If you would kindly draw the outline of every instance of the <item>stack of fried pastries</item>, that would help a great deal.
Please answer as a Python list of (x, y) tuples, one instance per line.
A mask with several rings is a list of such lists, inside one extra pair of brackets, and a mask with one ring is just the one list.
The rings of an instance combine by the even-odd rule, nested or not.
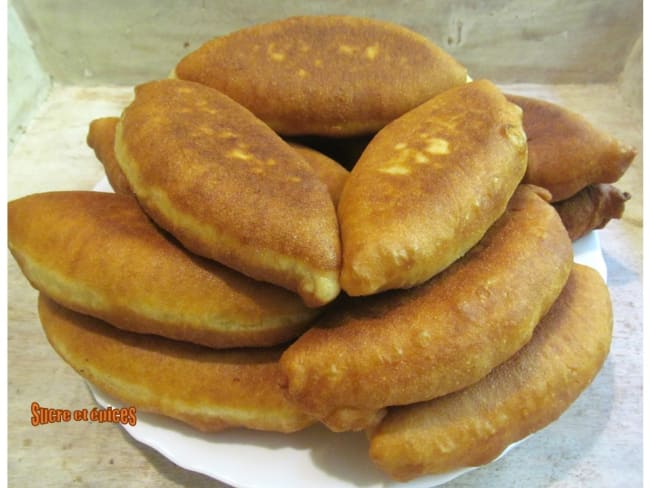
[(524, 110), (523, 123), (528, 142), (528, 162), (524, 182), (544, 187), (551, 193), (551, 200), (560, 214), (572, 240), (576, 240), (592, 230), (602, 228), (612, 219), (620, 219), (624, 211), (625, 202), (631, 198), (630, 194), (613, 186), (624, 174), (636, 156), (637, 150), (595, 127), (582, 116), (566, 108), (547, 101), (509, 94), (507, 98)]
[[(120, 114), (90, 121), (87, 139), (115, 192), (63, 191), (29, 195), (8, 203), (9, 248), (27, 279), (39, 292), (39, 315), (50, 345), (85, 379), (127, 405), (171, 417), (206, 432), (240, 427), (289, 433), (319, 422), (334, 432), (366, 430), (371, 460), (391, 477), (402, 480), (490, 462), (509, 445), (555, 420), (591, 382), (603, 364), (611, 340), (612, 317), (607, 286), (595, 271), (573, 263), (572, 241), (622, 215), (628, 194), (613, 187), (637, 154), (574, 113), (546, 102), (505, 94), (490, 80), (467, 81), (467, 69), (428, 40), (404, 28), (386, 22), (342, 16), (295, 17), (249, 28), (211, 40), (179, 62), (170, 78), (137, 85), (132, 102)], [(336, 149), (364, 140), (365, 149), (354, 165), (326, 156), (328, 139)], [(318, 150), (308, 144), (311, 136), (319, 140)]]
[(427, 400), (465, 387), (477, 381), (523, 346), (529, 340), (535, 326), (559, 294), (566, 281), (572, 262), (571, 243), (556, 212), (532, 187), (522, 185), (510, 201), (509, 208), (473, 249), (447, 269), (419, 287), (361, 299), (350, 298), (319, 318), (313, 326), (288, 348), (280, 361), (288, 379), (288, 393), (295, 401), (335, 430), (354, 430), (368, 428), (377, 418), (376, 411), (390, 405), (401, 405)]
[(430, 401), (391, 409), (381, 424), (369, 434), (371, 459), (395, 478), (405, 480), (427, 473), (436, 473), (451, 469), (484, 464), (494, 459), (510, 444), (538, 430), (558, 417), (590, 383), (608, 354), (612, 335), (612, 311), (606, 284), (596, 270), (575, 264), (567, 283), (551, 309), (536, 327), (532, 339), (510, 359), (496, 368), (482, 380), (464, 390)]
[(123, 331), (92, 317), (74, 312), (41, 295), (39, 301), (39, 313), (46, 335), (52, 346), (73, 368), (102, 390), (143, 411), (156, 412), (176, 418), (203, 431), (218, 431), (235, 425), (253, 429), (289, 432), (300, 430), (314, 421), (285, 398), (281, 388), (281, 377), (278, 361), (283, 349), (278, 347), (218, 350), (154, 336)]
[(276, 345), (302, 333), (318, 311), (305, 306), (297, 295), (276, 286), (251, 279), (216, 262), (191, 254), (153, 224), (132, 196), (97, 192), (70, 191), (33, 194), (9, 203), (10, 248), (26, 276), (35, 287), (69, 308), (107, 321), (120, 328), (136, 332), (162, 335), (170, 338), (219, 348)]

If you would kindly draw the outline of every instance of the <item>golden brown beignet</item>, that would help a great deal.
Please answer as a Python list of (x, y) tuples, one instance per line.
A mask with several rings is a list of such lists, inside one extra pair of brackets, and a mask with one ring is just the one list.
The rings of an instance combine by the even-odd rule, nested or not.
[(241, 346), (266, 346), (286, 341), (300, 334), (314, 317), (315, 310), (307, 308), (296, 294), (267, 283), (258, 282), (214, 262), (191, 254), (158, 229), (142, 211), (133, 197), (110, 193), (71, 191), (35, 194), (12, 201), (8, 206), (8, 227), (9, 247), (24, 274), (34, 287), (71, 309), (100, 318), (120, 328), (142, 333), (150, 333), (219, 348)]
[(279, 363), (287, 376), (288, 395), (299, 405), (334, 430), (361, 429), (366, 418), (370, 423), (378, 417), (375, 411), (383, 407), (423, 401), (461, 389), (481, 379), (492, 369), (510, 357), (530, 339), (534, 327), (559, 294), (570, 272), (573, 254), (570, 240), (556, 212), (533, 187), (523, 185), (515, 193), (505, 213), (491, 228), (481, 242), (445, 271), (419, 287), (367, 297), (339, 299), (302, 335), (284, 353)]
[(97, 319), (70, 311), (40, 293), (39, 302), (39, 313), (42, 326), (51, 345), (70, 366), (91, 383), (128, 406), (135, 406), (138, 412), (152, 412), (176, 419), (202, 431), (219, 431), (232, 427), (284, 432), (295, 432), (315, 422), (287, 401), (280, 386), (281, 374), (277, 364), (282, 348), (238, 349), (221, 351), (149, 335), (135, 334), (117, 329)]
[(140, 203), (151, 218), (195, 253), (216, 260), (253, 278), (278, 285), (298, 293), (309, 306), (324, 305), (339, 294), (340, 246), (336, 213), (327, 189), (311, 168), (287, 143), (247, 110), (218, 91), (198, 83), (176, 80), (161, 80), (137, 86), (135, 100), (125, 109), (117, 127), (115, 148), (117, 159)]
[(528, 166), (524, 182), (544, 187), (551, 192), (553, 202), (567, 199), (588, 185), (595, 183), (612, 183), (617, 181), (627, 169), (637, 154), (636, 149), (624, 145), (613, 137), (596, 128), (582, 116), (556, 104), (542, 100), (516, 95), (508, 94), (507, 98), (524, 110), (523, 122), (528, 141)]
[(499, 456), (507, 446), (544, 427), (559, 417), (591, 382), (600, 369), (609, 351), (612, 333), (612, 311), (608, 289), (599, 274), (590, 268), (576, 264), (567, 283), (559, 298), (537, 327), (531, 340), (513, 357), (490, 373), (486, 378), (464, 390), (423, 403), (393, 408), (375, 430), (369, 434), (371, 459), (384, 471), (396, 479), (404, 481), (426, 474), (438, 474), (455, 469), (485, 464)]
[(97, 158), (103, 166), (108, 180), (111, 186), (116, 193), (131, 195), (133, 194), (130, 186), (119, 165), (115, 156), (114, 144), (115, 140), (115, 129), (120, 117), (105, 117), (93, 120), (90, 124), (87, 136), (87, 143), (94, 151)]
[(306, 146), (296, 143), (289, 143), (292, 148), (297, 151), (312, 168), (318, 177), (327, 187), (335, 207), (337, 205), (344, 185), (349, 174), (348, 170), (332, 159), (318, 151)]
[(478, 241), (501, 214), (524, 174), (526, 165), (526, 137), (522, 130), (520, 109), (509, 102), (490, 81), (481, 80), (448, 90), (386, 126), (372, 140), (351, 172), (342, 193), (338, 208), (343, 257), (340, 285), (350, 296), (367, 295), (390, 289), (411, 287), (426, 281), (456, 260)]
[(176, 67), (173, 76), (206, 84), (221, 91), (248, 108), (280, 134), (287, 135), (309, 134), (347, 136), (374, 132), (392, 120), (444, 90), (466, 82), (467, 70), (452, 57), (423, 36), (401, 26), (378, 20), (345, 16), (325, 15), (293, 17), (250, 27), (211, 40), (181, 60)]
[(631, 198), (630, 194), (622, 191), (610, 184), (595, 184), (588, 186), (570, 198), (554, 204), (572, 240), (577, 240), (592, 230), (604, 228), (611, 219), (621, 219), (625, 208), (625, 202)]

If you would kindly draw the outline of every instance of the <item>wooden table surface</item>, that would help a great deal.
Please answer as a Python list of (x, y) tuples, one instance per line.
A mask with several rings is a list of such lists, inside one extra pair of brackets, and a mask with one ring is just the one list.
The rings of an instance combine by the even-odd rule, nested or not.
[[(522, 443), (498, 461), (449, 482), (448, 487), (574, 487), (642, 486), (642, 237), (643, 211), (642, 199), (642, 126), (640, 113), (626, 106), (615, 85), (565, 86), (515, 85), (503, 89), (554, 101), (585, 115), (591, 122), (639, 149), (640, 154), (617, 186), (633, 195), (623, 218), (599, 232), (614, 309), (614, 336), (610, 354), (595, 381), (559, 420)], [(36, 312), (36, 293), (23, 276), (12, 257), (8, 256), (8, 478), (10, 487), (58, 487), (62, 486), (217, 487), (224, 485), (208, 477), (178, 467), (156, 451), (134, 440), (119, 425), (84, 422), (57, 423), (33, 427), (30, 422), (32, 402), (51, 408), (75, 410), (97, 406), (84, 381), (51, 349), (42, 331)], [(14, 148), (8, 162), (8, 199), (46, 190), (90, 189), (103, 177), (102, 168), (85, 142), (89, 120), (101, 116), (118, 115), (131, 98), (131, 88), (55, 86), (49, 97)], [(335, 462), (328, 469), (337, 469)]]

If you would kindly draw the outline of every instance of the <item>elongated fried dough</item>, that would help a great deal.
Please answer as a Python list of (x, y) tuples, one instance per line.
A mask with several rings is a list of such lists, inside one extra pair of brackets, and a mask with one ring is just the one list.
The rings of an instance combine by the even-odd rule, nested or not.
[(111, 186), (116, 193), (131, 195), (133, 193), (127, 179), (120, 167), (115, 155), (114, 145), (115, 141), (115, 129), (120, 117), (105, 117), (91, 121), (87, 137), (87, 145), (93, 149), (98, 160), (102, 163), (108, 180)]
[(532, 98), (515, 95), (507, 95), (508, 99), (520, 106), (524, 111), (523, 122), (528, 141), (528, 166), (524, 182), (544, 187), (550, 191), (554, 202), (567, 199), (588, 185), (596, 183), (614, 183), (623, 175), (637, 154), (636, 149), (624, 145), (613, 137), (595, 127), (582, 116), (556, 104)]
[(82, 376), (101, 390), (130, 406), (135, 406), (138, 412), (154, 412), (182, 421), (202, 431), (217, 431), (240, 426), (252, 429), (286, 432), (297, 431), (314, 422), (287, 401), (280, 386), (281, 376), (278, 366), (278, 359), (282, 350), (278, 348), (244, 349), (219, 351), (204, 347), (153, 336), (130, 333), (115, 328), (101, 321), (65, 308), (41, 294), (39, 298), (39, 315), (48, 340), (59, 355)]
[(365, 429), (364, 422), (373, 423), (381, 415), (375, 412), (383, 407), (423, 401), (461, 389), (481, 379), (492, 369), (510, 357), (530, 339), (534, 327), (559, 294), (567, 279), (572, 265), (572, 247), (566, 231), (554, 209), (531, 187), (523, 185), (515, 193), (505, 213), (492, 227), (478, 245), (441, 274), (419, 287), (337, 302), (283, 353), (280, 364), (287, 377), (288, 395), (308, 412), (321, 420), (333, 430)]
[(288, 141), (307, 146), (324, 154), (336, 161), (346, 169), (351, 170), (375, 134), (374, 133), (365, 135), (341, 138), (321, 136), (299, 136), (287, 138)]
[(453, 86), (465, 83), (467, 72), (457, 61), (426, 38), (401, 26), (377, 20), (344, 16), (301, 16), (253, 26), (209, 41), (179, 62), (174, 74), (177, 78), (200, 82), (221, 91), (248, 108), (278, 132), (284, 135), (311, 134), (345, 136), (374, 132), (387, 123), (435, 95)]
[(592, 230), (605, 227), (611, 219), (621, 219), (625, 208), (625, 202), (631, 198), (630, 194), (622, 191), (609, 184), (596, 184), (588, 186), (569, 199), (558, 202), (554, 204), (572, 240), (576, 240)]
[(300, 144), (290, 142), (290, 146), (299, 153), (312, 168), (318, 177), (327, 187), (335, 207), (337, 205), (343, 188), (349, 174), (348, 170), (332, 159), (316, 150)]
[(9, 247), (25, 275), (33, 286), (69, 308), (101, 318), (120, 328), (137, 332), (155, 334), (214, 347), (259, 346), (276, 344), (290, 339), (301, 333), (315, 315), (315, 311), (306, 307), (297, 295), (276, 286), (256, 281), (211, 261), (192, 255), (153, 225), (142, 211), (133, 197), (109, 193), (72, 191), (35, 194), (12, 201), (8, 206), (8, 225)]
[(324, 305), (339, 294), (340, 246), (336, 213), (327, 189), (307, 163), (286, 143), (262, 122), (241, 106), (216, 90), (197, 83), (177, 80), (161, 80), (137, 86), (135, 100), (125, 110), (117, 127), (115, 147), (118, 161), (143, 208), (159, 225), (167, 230), (193, 252), (218, 261), (253, 278), (275, 284), (297, 292), (309, 306)]
[[(119, 117), (105, 117), (91, 121), (87, 138), (88, 145), (93, 148), (98, 159), (103, 164), (109, 182), (116, 193), (134, 195), (117, 161), (114, 150), (115, 132)], [(334, 160), (316, 150), (298, 143), (289, 142), (289, 145), (300, 154), (303, 158), (312, 168), (318, 177), (327, 187), (333, 202), (336, 206), (349, 172)]]
[(448, 90), (388, 125), (374, 137), (351, 172), (343, 191), (338, 208), (343, 252), (341, 286), (350, 296), (366, 295), (389, 289), (410, 287), (426, 281), (460, 257), (482, 237), (489, 227), (504, 211), (507, 203), (524, 174), (526, 165), (526, 137), (522, 130), (520, 109), (509, 102), (490, 81), (481, 80)]
[(497, 368), (484, 379), (464, 390), (428, 402), (389, 409), (389, 413), (374, 432), (370, 433), (370, 456), (379, 467), (393, 477), (403, 481), (426, 474), (440, 473), (459, 468), (485, 464), (496, 458), (509, 445), (544, 427), (559, 417), (591, 382), (600, 369), (608, 353), (612, 334), (612, 311), (608, 289), (599, 274), (590, 268), (576, 264), (565, 288), (555, 304), (536, 328), (532, 340), (512, 358)]

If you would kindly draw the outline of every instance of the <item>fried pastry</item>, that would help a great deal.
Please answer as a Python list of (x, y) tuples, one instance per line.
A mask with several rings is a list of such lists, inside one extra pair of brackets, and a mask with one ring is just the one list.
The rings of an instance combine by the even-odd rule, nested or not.
[(39, 316), (48, 340), (57, 353), (84, 378), (101, 390), (140, 412), (153, 412), (179, 420), (199, 430), (212, 432), (237, 427), (268, 431), (293, 432), (304, 428), (315, 421), (288, 402), (280, 386), (281, 376), (277, 361), (283, 349), (277, 347), (265, 348), (218, 350), (149, 335), (136, 334), (115, 328), (97, 319), (68, 310), (40, 293), (39, 300)]
[(9, 247), (24, 274), (33, 286), (68, 308), (100, 318), (120, 328), (141, 333), (150, 333), (218, 348), (242, 346), (268, 346), (286, 341), (301, 334), (318, 311), (306, 307), (297, 295), (279, 287), (251, 279), (217, 263), (191, 254), (162, 232), (146, 217), (132, 196), (95, 192), (70, 191), (34, 194), (10, 202), (8, 206), (8, 227)]
[[(91, 121), (87, 138), (88, 145), (93, 148), (98, 159), (103, 165), (109, 182), (116, 193), (133, 194), (129, 184), (117, 161), (114, 149), (115, 129), (120, 117), (104, 117)], [(334, 160), (318, 151), (307, 146), (294, 142), (289, 142), (290, 146), (299, 153), (312, 168), (318, 177), (327, 187), (334, 204), (337, 204), (344, 184), (349, 172)]]
[(614, 183), (623, 175), (638, 153), (634, 148), (624, 145), (613, 137), (594, 126), (582, 116), (556, 104), (538, 99), (508, 94), (507, 98), (524, 109), (523, 122), (528, 142), (528, 165), (524, 182), (544, 187), (550, 191), (554, 202), (564, 200), (574, 195), (589, 184), (600, 183)]
[(341, 138), (320, 136), (299, 136), (286, 138), (287, 141), (307, 146), (320, 152), (326, 155), (337, 162), (349, 171), (352, 169), (367, 146), (375, 135), (374, 133), (365, 135)]
[(349, 174), (348, 170), (332, 159), (318, 151), (307, 146), (296, 143), (289, 143), (292, 148), (297, 151), (312, 168), (318, 177), (327, 187), (335, 207), (337, 205), (344, 185)]
[(275, 284), (297, 292), (309, 306), (320, 306), (334, 299), (339, 294), (340, 244), (336, 212), (327, 189), (307, 163), (285, 142), (267, 126), (244, 108), (218, 91), (198, 83), (176, 80), (161, 80), (137, 86), (134, 101), (125, 109), (117, 126), (115, 147), (117, 159), (139, 202), (151, 218), (193, 252), (220, 262), (255, 279)]
[(116, 193), (131, 195), (133, 193), (130, 186), (119, 165), (115, 156), (114, 144), (115, 140), (115, 129), (119, 119), (118, 117), (106, 117), (93, 120), (90, 124), (87, 136), (87, 143), (94, 151), (97, 158), (103, 166), (108, 180), (111, 186)]
[(505, 213), (491, 228), (479, 244), (446, 270), (423, 285), (407, 290), (398, 290), (368, 297), (339, 298), (309, 329), (287, 348), (279, 363), (287, 378), (287, 394), (307, 412), (315, 416), (333, 430), (357, 430), (367, 427), (364, 422), (372, 423), (381, 415), (376, 412), (386, 406), (408, 404), (431, 399), (463, 388), (481, 379), (492, 369), (510, 357), (530, 339), (534, 327), (559, 294), (569, 275), (573, 257), (571, 243), (559, 217), (551, 205), (543, 199), (549, 195), (544, 190), (522, 185), (515, 193)]
[(221, 91), (249, 109), (281, 135), (313, 134), (341, 137), (375, 132), (387, 123), (446, 89), (466, 82), (467, 70), (451, 56), (423, 36), (401, 26), (378, 20), (347, 16), (326, 15), (294, 17), (246, 28), (211, 40), (186, 56), (178, 63), (172, 76), (205, 84)]
[(526, 137), (521, 126), (521, 109), (509, 102), (490, 81), (480, 80), (446, 91), (386, 126), (372, 140), (351, 172), (342, 193), (338, 208), (343, 257), (340, 281), (342, 289), (352, 296), (367, 295), (390, 289), (412, 287), (427, 280), (454, 262), (479, 240), (501, 214), (524, 174), (526, 166)]
[(608, 289), (599, 274), (587, 266), (575, 265), (566, 286), (552, 308), (536, 328), (532, 339), (518, 353), (479, 382), (461, 391), (427, 402), (389, 409), (389, 413), (374, 431), (369, 434), (371, 459), (384, 471), (394, 478), (404, 481), (426, 474), (437, 474), (460, 468), (486, 464), (500, 455), (507, 446), (541, 429), (559, 417), (591, 382), (601, 368), (609, 350), (612, 334), (612, 310)]
[(631, 198), (630, 194), (622, 191), (610, 184), (596, 184), (588, 186), (569, 199), (558, 202), (554, 204), (572, 240), (577, 240), (592, 230), (604, 228), (611, 219), (620, 219), (625, 209), (625, 202)]

